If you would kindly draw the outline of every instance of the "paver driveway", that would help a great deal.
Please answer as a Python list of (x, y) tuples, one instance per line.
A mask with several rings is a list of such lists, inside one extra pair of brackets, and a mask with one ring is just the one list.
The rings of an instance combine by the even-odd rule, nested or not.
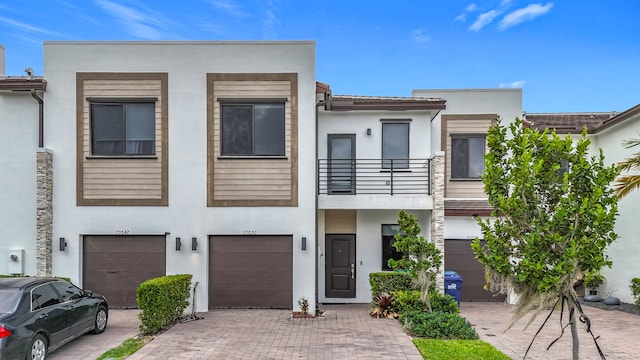
[(366, 304), (356, 305), (328, 305), (324, 307), (326, 311), (324, 318), (312, 319), (290, 319), (291, 310), (213, 310), (203, 314), (204, 319), (178, 324), (156, 338), (127, 360), (170, 359), (416, 359), (423, 359), (397, 320), (373, 319), (368, 315), (368, 308)]
[[(543, 313), (534, 320), (530, 326), (524, 329), (529, 317), (523, 318), (510, 329), (506, 331), (511, 317), (512, 306), (499, 303), (482, 303), (462, 302), (461, 307), (461, 312), (475, 327), (482, 340), (489, 342), (507, 355), (515, 359), (521, 359), (535, 334), (546, 317), (547, 313)], [(583, 306), (584, 313), (591, 319), (591, 329), (594, 335), (599, 337), (598, 342), (608, 360), (629, 359), (640, 359), (640, 316), (613, 310), (608, 311), (587, 306)], [(547, 351), (547, 346), (561, 334), (559, 315), (556, 311), (536, 339), (526, 359), (533, 360), (559, 360), (572, 358), (571, 349), (572, 345), (570, 329), (566, 329), (562, 338)], [(579, 322), (580, 360), (600, 359), (591, 336), (587, 334), (583, 325)]]

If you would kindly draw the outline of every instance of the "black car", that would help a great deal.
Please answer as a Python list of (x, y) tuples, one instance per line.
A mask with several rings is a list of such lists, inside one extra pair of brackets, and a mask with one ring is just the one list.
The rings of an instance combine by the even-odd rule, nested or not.
[(43, 360), (49, 352), (88, 332), (99, 334), (105, 331), (108, 317), (108, 305), (104, 297), (90, 291), (83, 290), (66, 281), (55, 278), (23, 277), (21, 278), (0, 278), (0, 360), (11, 359), (34, 359)]

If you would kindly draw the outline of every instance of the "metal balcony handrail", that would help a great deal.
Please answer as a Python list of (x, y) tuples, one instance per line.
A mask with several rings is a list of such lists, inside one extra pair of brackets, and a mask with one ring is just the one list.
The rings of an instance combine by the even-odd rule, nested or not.
[(392, 195), (417, 195), (422, 194), (431, 195), (430, 175), (431, 159), (318, 159), (318, 194), (341, 195), (369, 194)]

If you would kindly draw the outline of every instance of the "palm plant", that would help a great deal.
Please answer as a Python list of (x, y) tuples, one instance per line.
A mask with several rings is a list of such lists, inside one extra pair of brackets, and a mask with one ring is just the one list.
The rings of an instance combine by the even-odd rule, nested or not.
[[(632, 191), (640, 189), (640, 174), (634, 174), (620, 175), (616, 180), (614, 184), (614, 189), (616, 194), (620, 199), (626, 196)], [(640, 152), (636, 152), (631, 156), (618, 164), (620, 171), (640, 171)], [(624, 148), (631, 148), (640, 145), (640, 139), (625, 139), (622, 144)]]

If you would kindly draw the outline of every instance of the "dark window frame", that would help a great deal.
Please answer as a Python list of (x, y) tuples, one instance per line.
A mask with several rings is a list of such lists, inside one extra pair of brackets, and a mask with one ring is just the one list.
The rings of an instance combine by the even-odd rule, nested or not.
[[(384, 271), (392, 271), (388, 264), (388, 260), (391, 259), (397, 260), (401, 259), (403, 254), (397, 251), (393, 245), (395, 241), (395, 235), (401, 233), (398, 224), (381, 224), (381, 259), (382, 263), (381, 270)], [(394, 233), (393, 235), (387, 234), (386, 235), (385, 226)], [(395, 227), (397, 229), (394, 231)]]
[[(90, 120), (90, 153), (92, 158), (128, 158), (151, 157), (155, 158), (157, 138), (156, 131), (157, 119), (156, 108), (157, 98), (86, 98), (89, 103)], [(97, 113), (98, 109), (107, 107), (112, 107), (112, 111), (120, 108), (121, 117), (119, 126), (122, 128), (121, 134), (110, 140), (101, 139), (96, 133), (100, 127), (96, 122), (112, 119), (101, 119)], [(151, 114), (151, 118), (145, 118), (143, 126), (148, 128), (142, 138), (136, 139), (132, 138), (133, 135), (127, 135), (127, 122), (135, 121), (127, 118), (127, 108), (137, 105), (143, 105), (150, 108), (143, 109)], [(105, 149), (99, 149), (98, 142), (121, 142), (110, 151)], [(132, 151), (135, 147), (137, 151)]]
[[(31, 290), (29, 295), (31, 311), (36, 311), (44, 309), (48, 307), (57, 305), (62, 302), (58, 293), (53, 286), (49, 283), (45, 283), (37, 286), (32, 289)], [(52, 297), (43, 303), (38, 298), (34, 298), (34, 292), (40, 289), (47, 289), (51, 295), (55, 295), (55, 297)]]
[[(484, 174), (484, 157), (486, 154), (486, 134), (482, 133), (482, 134), (450, 134), (451, 142), (451, 154), (450, 158), (451, 170), (451, 180), (480, 180), (480, 175)], [(482, 139), (482, 153), (480, 159), (481, 159), (482, 169), (477, 176), (470, 175), (472, 164), (472, 150), (469, 144), (469, 139)], [(466, 153), (464, 154), (456, 154), (456, 146), (454, 146), (454, 141), (464, 141), (467, 140)], [(460, 155), (464, 155), (464, 165), (458, 165), (455, 160), (459, 158)], [(463, 166), (462, 168), (458, 168), (459, 166)]]
[[(410, 150), (410, 134), (411, 132), (410, 127), (411, 119), (381, 119), (382, 126), (381, 127), (381, 147), (382, 169), (392, 169), (392, 164), (394, 170), (405, 170), (409, 168)], [(385, 131), (385, 127), (390, 126), (397, 126), (400, 125), (406, 127), (406, 149), (401, 149), (406, 152), (406, 156), (400, 157), (391, 157), (385, 147), (386, 142)]]
[[(286, 159), (286, 99), (217, 99), (220, 103), (220, 158), (227, 158), (276, 159)], [(234, 130), (225, 129), (229, 125), (225, 120), (225, 109), (230, 109), (234, 107), (239, 108), (250, 108), (251, 112), (251, 119), (242, 119), (249, 121), (243, 125), (250, 125), (246, 136), (251, 137), (245, 139), (244, 149), (236, 143), (235, 148), (230, 142), (225, 142), (225, 136)], [(260, 133), (260, 125), (266, 130), (263, 123), (256, 126), (256, 109), (267, 106), (282, 114), (275, 113), (270, 115), (278, 115), (275, 132), (277, 132), (276, 143), (267, 144), (273, 140), (274, 132), (268, 133)], [(256, 149), (257, 139), (265, 144), (265, 150)], [(273, 125), (269, 125), (269, 130), (273, 130)], [(237, 136), (243, 134), (233, 134)]]

